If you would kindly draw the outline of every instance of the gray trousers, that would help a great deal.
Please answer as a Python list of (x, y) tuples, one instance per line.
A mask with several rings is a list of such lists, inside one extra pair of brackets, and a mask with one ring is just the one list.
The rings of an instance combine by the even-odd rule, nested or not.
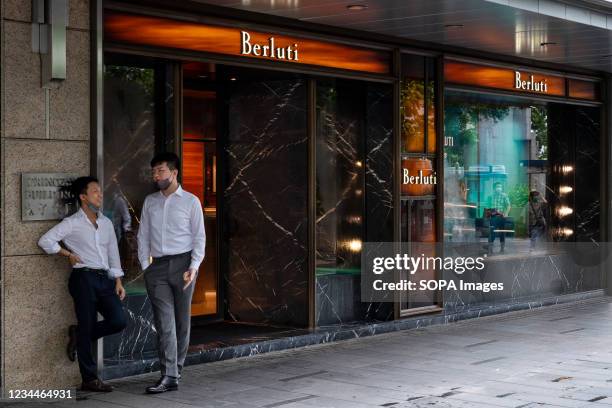
[(191, 252), (168, 258), (164, 257), (157, 259), (146, 269), (144, 276), (147, 292), (152, 305), (155, 326), (157, 333), (159, 358), (162, 375), (177, 377), (183, 366), (189, 345), (191, 309), (191, 302), (195, 285), (195, 280), (184, 290), (183, 274), (188, 270), (191, 260)]

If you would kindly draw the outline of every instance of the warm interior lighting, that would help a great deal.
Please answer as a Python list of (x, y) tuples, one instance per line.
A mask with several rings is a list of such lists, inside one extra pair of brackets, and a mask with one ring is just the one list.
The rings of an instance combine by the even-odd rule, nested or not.
[(567, 174), (573, 171), (574, 169), (574, 167), (570, 165), (564, 165), (562, 166), (561, 167), (561, 171), (562, 173)]
[(569, 186), (560, 186), (559, 189), (559, 194), (562, 195), (570, 193), (573, 191), (573, 188)]
[(356, 161), (355, 165), (358, 167), (362, 167), (362, 165), (363, 165), (361, 161)]
[(238, 79), (236, 77), (232, 77), (231, 76), (230, 81), (235, 81)]
[(360, 252), (362, 248), (362, 241), (357, 239), (354, 239), (348, 242), (348, 249), (353, 252)]
[(566, 206), (562, 206), (557, 208), (557, 213), (559, 217), (564, 217), (573, 213), (573, 209)]
[(556, 230), (556, 234), (559, 236), (564, 236), (566, 237), (571, 235), (575, 232), (572, 229), (568, 228), (561, 228), (561, 227)]
[(359, 11), (367, 9), (369, 7), (365, 4), (350, 4), (352, 5), (347, 5), (346, 9), (353, 11)]
[(346, 221), (352, 224), (360, 224), (361, 222), (361, 217), (359, 216), (348, 216), (346, 219), (348, 220)]

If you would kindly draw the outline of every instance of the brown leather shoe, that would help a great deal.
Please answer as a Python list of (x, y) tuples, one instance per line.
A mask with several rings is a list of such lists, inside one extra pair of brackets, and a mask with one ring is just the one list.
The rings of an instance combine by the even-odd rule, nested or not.
[(77, 326), (75, 325), (70, 325), (69, 328), (68, 332), (69, 336), (69, 341), (67, 347), (67, 354), (70, 361), (74, 362), (76, 358), (77, 336)]
[(111, 392), (113, 391), (113, 387), (111, 385), (107, 384), (102, 381), (98, 379), (96, 379), (91, 381), (85, 382), (83, 382), (81, 388), (82, 391), (105, 392)]

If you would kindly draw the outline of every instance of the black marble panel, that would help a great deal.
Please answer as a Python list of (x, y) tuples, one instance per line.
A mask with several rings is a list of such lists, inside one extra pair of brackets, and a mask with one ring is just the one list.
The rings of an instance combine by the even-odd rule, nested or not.
[[(366, 220), (365, 238), (366, 242), (393, 242), (393, 162), (393, 87), (387, 84), (366, 84), (366, 172), (365, 176), (366, 194), (365, 206)], [(361, 315), (367, 320), (388, 320), (393, 318), (393, 310), (392, 303), (371, 302), (367, 299), (361, 299)]]
[(228, 99), (228, 133), (224, 151), (227, 168), (224, 182), (223, 225), (226, 258), (221, 261), (225, 266), (226, 316), (229, 320), (298, 326), (304, 326), (308, 323), (307, 172), (307, 83), (298, 79), (272, 81), (237, 81), (232, 85)]
[(373, 303), (360, 298), (360, 244), (364, 241), (393, 241), (393, 145), (392, 140), (393, 94), (391, 85), (371, 84), (363, 82), (335, 80), (319, 82), (317, 92), (317, 150), (316, 154), (317, 172), (317, 217), (316, 222), (317, 240), (316, 325), (343, 324), (349, 322), (368, 320), (386, 320), (392, 318), (392, 305), (388, 303)]
[(576, 150), (575, 154), (576, 160), (576, 177), (575, 181), (576, 187), (576, 241), (581, 242), (600, 241), (600, 214), (601, 210), (600, 181), (601, 152), (600, 137), (600, 109), (592, 107), (575, 107), (575, 124)]
[[(528, 256), (510, 256), (492, 257), (485, 262), (485, 268), (481, 271), (471, 270), (459, 275), (452, 271), (443, 272), (444, 279), (455, 282), (457, 289), (444, 290), (444, 309), (449, 313), (458, 310), (468, 310), (488, 304), (504, 305), (523, 301), (527, 298), (531, 300), (597, 290), (602, 288), (602, 264), (590, 262), (589, 252), (594, 254), (590, 257), (599, 258), (600, 252), (595, 248), (586, 248), (585, 245), (566, 244), (565, 249), (556, 253), (546, 251)], [(503, 290), (483, 291), (481, 286), (472, 290), (460, 288), (460, 282), (471, 284), (485, 284), (490, 283), (503, 284)], [(452, 251), (446, 250), (447, 255)]]
[(150, 302), (147, 295), (137, 295), (133, 294), (125, 298), (124, 309), (127, 319), (127, 326), (125, 330), (117, 334), (110, 336), (104, 337), (104, 352), (105, 364), (111, 361), (115, 361), (140, 359), (148, 353), (155, 352), (157, 340), (156, 331), (153, 322), (153, 314)]

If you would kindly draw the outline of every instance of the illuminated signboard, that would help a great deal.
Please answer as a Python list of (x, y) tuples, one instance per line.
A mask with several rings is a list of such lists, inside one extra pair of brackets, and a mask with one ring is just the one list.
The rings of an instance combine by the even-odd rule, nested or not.
[(215, 25), (150, 16), (130, 14), (106, 9), (104, 19), (104, 38), (106, 43), (149, 46), (190, 51), (195, 51), (249, 58), (255, 58), (294, 64), (300, 64), (380, 74), (391, 74), (391, 53), (387, 51), (359, 47), (338, 43), (286, 35), (268, 33), (260, 31), (248, 30), (236, 23), (235, 27)]
[(447, 60), (444, 68), (445, 82), (452, 84), (474, 86), (531, 94), (538, 94), (596, 101), (600, 98), (599, 88), (600, 84), (596, 81), (570, 78), (560, 75), (546, 74), (521, 70), (477, 64), (459, 61)]

